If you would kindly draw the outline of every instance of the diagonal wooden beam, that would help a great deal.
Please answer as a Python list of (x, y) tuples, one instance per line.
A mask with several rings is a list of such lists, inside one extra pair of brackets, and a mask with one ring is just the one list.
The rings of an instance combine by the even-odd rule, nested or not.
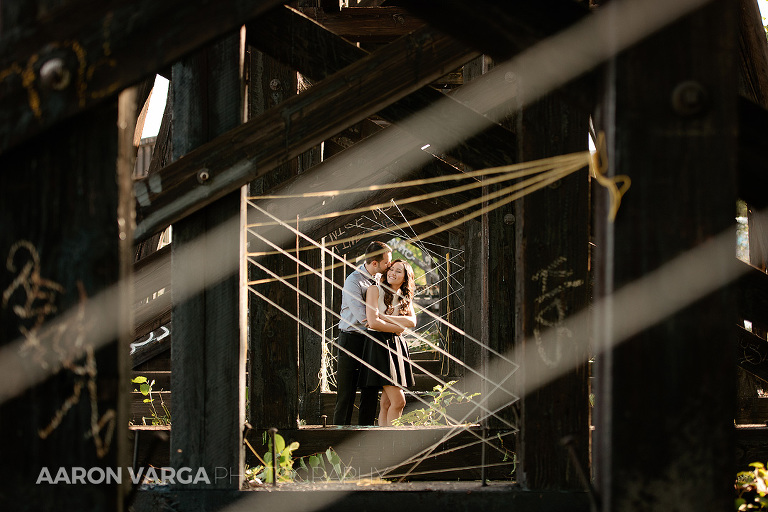
[(768, 208), (768, 200), (763, 193), (768, 185), (768, 174), (765, 170), (765, 160), (764, 155), (765, 141), (768, 134), (768, 110), (743, 96), (739, 96), (738, 103), (739, 130), (737, 139), (738, 145), (738, 186), (739, 198), (745, 200), (749, 205), (759, 209)]
[(310, 7), (298, 8), (303, 14), (313, 19), (335, 34), (351, 41), (366, 43), (378, 43), (389, 42), (401, 36), (420, 28), (425, 24), (424, 20), (415, 16), (409, 11), (400, 7), (351, 7), (343, 8), (338, 12), (326, 12), (322, 8)]
[[(377, 123), (367, 121), (368, 126), (363, 130), (370, 133), (364, 141), (357, 142), (312, 168), (311, 178), (303, 173), (283, 182), (265, 193), (276, 196), (298, 194), (314, 194), (339, 188), (352, 189), (377, 184), (434, 178), (441, 176), (460, 174), (460, 169), (420, 149), (420, 145), (409, 139), (411, 147), (399, 153), (396, 158), (387, 158), (388, 148), (403, 147), (396, 131), (380, 127)], [(446, 194), (446, 189), (477, 182), (476, 177), (453, 181), (422, 184), (418, 186), (402, 187), (391, 187), (375, 192), (363, 192), (352, 195), (345, 194), (337, 197), (306, 197), (288, 200), (282, 199), (271, 200), (254, 199), (258, 205), (280, 219), (292, 219), (298, 214), (304, 218), (363, 208), (423, 194), (440, 192), (440, 196), (418, 202), (422, 215), (432, 214), (481, 197), (479, 188)], [(349, 213), (336, 217), (307, 221), (302, 224), (302, 231), (317, 240), (326, 235), (333, 237), (332, 233), (364, 214), (360, 213)], [(442, 215), (429, 225), (440, 225), (454, 221), (466, 214), (465, 210)], [(414, 203), (407, 203), (408, 209), (415, 210)], [(420, 231), (429, 231), (419, 226)]]
[(588, 9), (573, 0), (538, 0), (534, 2), (498, 2), (491, 0), (474, 0), (470, 2), (463, 0), (398, 0), (398, 4), (433, 25), (452, 34), (486, 54), (498, 60), (506, 60), (523, 50), (564, 29), (581, 19), (589, 13)]
[(751, 321), (756, 326), (763, 328), (768, 327), (768, 274), (740, 260), (736, 263), (746, 269), (738, 280), (733, 283), (735, 293), (738, 297), (738, 316)]
[[(387, 203), (391, 200), (399, 201), (417, 195), (439, 192), (448, 188), (466, 184), (469, 180), (458, 182), (441, 182), (412, 187), (395, 187), (361, 195), (357, 200), (344, 207), (349, 210), (379, 204)], [(449, 195), (441, 195), (434, 198), (407, 204), (404, 208), (420, 212), (419, 216), (439, 213), (462, 203), (479, 198), (480, 188)], [(303, 229), (304, 233), (316, 239), (329, 234), (365, 215), (371, 215), (370, 212), (349, 215), (308, 223)], [(429, 163), (405, 175), (395, 172), (400, 180), (415, 180), (432, 178), (441, 175), (454, 174), (460, 172), (441, 160), (433, 158)], [(414, 229), (418, 232), (426, 232), (436, 227), (460, 218), (466, 211), (443, 215), (426, 223), (414, 223)], [(313, 209), (302, 212), (307, 216), (317, 215), (333, 211), (333, 209), (318, 203)], [(295, 203), (282, 214), (282, 218), (289, 218), (289, 213), (296, 215)], [(332, 189), (339, 186), (335, 179), (332, 183), (327, 183), (325, 189)], [(316, 167), (320, 172), (324, 163)], [(384, 175), (388, 170), (384, 169), (379, 174)]]
[(761, 18), (760, 8), (755, 0), (738, 0), (738, 33), (739, 57), (737, 61), (738, 71), (738, 88), (741, 95), (764, 108), (768, 108), (768, 45), (766, 41), (765, 30)]
[(359, 121), (429, 83), (437, 77), (477, 56), (476, 52), (431, 28), (427, 27), (390, 44), (317, 84), (310, 89), (202, 146), (165, 168), (151, 180), (136, 183), (138, 225), (134, 236), (137, 241), (201, 208), (294, 157), (349, 125)]
[(168, 0), (160, 2), (153, 0), (117, 0), (110, 2), (95, 2), (78, 0), (53, 10), (30, 27), (4, 27), (0, 44), (0, 153), (55, 123), (87, 109), (108, 97), (114, 97), (119, 91), (168, 66), (189, 52), (239, 28), (242, 24), (281, 2), (277, 0), (244, 1), (240, 0)]
[[(429, 130), (434, 136), (427, 141), (438, 151), (447, 152), (458, 159), (476, 168), (493, 167), (515, 162), (515, 141), (514, 134), (482, 115), (432, 88), (425, 87), (377, 112), (381, 117), (392, 122), (402, 121), (418, 112), (422, 123), (429, 125)], [(252, 45), (314, 80), (319, 80), (366, 56), (366, 52), (331, 32), (294, 9), (282, 6), (271, 10), (249, 25), (247, 40)], [(457, 140), (456, 133), (462, 133), (467, 124), (486, 127), (483, 131), (453, 147), (445, 147), (440, 141)], [(423, 110), (438, 101), (444, 101), (439, 113)], [(423, 132), (419, 131), (415, 136), (423, 138)]]
[[(469, 2), (462, 0), (398, 0), (398, 4), (440, 29), (455, 36), (474, 48), (492, 57), (495, 62), (500, 63), (509, 60), (547, 38), (573, 25), (590, 14), (585, 2), (573, 0), (544, 0), (532, 2), (496, 2), (492, 0), (480, 0)], [(581, 85), (565, 95), (566, 102), (581, 110), (590, 113), (594, 110), (594, 91), (600, 88), (593, 82), (596, 78), (594, 74), (589, 73), (575, 80)]]

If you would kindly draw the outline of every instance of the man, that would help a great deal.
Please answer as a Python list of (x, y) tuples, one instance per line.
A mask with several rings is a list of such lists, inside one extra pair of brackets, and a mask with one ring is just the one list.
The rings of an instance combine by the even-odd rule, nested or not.
[[(343, 289), (340, 315), (338, 344), (340, 345), (336, 375), (337, 389), (337, 398), (334, 412), (333, 423), (339, 425), (350, 425), (361, 362), (344, 351), (349, 351), (357, 357), (361, 357), (366, 335), (364, 334), (367, 327), (365, 299), (368, 287), (376, 283), (375, 276), (387, 272), (392, 259), (392, 250), (386, 243), (375, 241), (369, 244), (366, 250), (364, 263), (347, 276)], [(358, 424), (363, 425), (374, 425), (378, 396), (378, 388), (362, 388)]]

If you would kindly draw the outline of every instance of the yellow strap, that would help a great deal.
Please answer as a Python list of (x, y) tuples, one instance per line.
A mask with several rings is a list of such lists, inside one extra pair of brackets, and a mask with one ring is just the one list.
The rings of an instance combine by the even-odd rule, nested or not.
[(626, 175), (619, 175), (611, 177), (606, 176), (608, 161), (606, 151), (605, 136), (603, 131), (599, 133), (595, 152), (591, 155), (590, 164), (590, 171), (597, 181), (601, 185), (608, 189), (611, 197), (611, 208), (609, 214), (609, 221), (614, 222), (620, 206), (623, 195), (627, 192), (631, 185), (631, 178)]

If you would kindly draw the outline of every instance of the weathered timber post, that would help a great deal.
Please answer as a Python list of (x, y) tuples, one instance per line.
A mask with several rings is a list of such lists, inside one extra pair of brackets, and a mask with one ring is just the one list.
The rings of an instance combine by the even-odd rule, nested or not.
[[(324, 327), (322, 321), (321, 308), (325, 305), (320, 305), (304, 296), (299, 296), (299, 317), (311, 327), (299, 326), (299, 394), (300, 418), (304, 420), (309, 424), (320, 424), (321, 405), (320, 398), (320, 383), (318, 377), (321, 365), (322, 349), (322, 337), (318, 332), (322, 333)], [(310, 273), (299, 278), (300, 289), (310, 297), (320, 302), (324, 281), (317, 275)], [(320, 249), (305, 250), (300, 256), (302, 262), (322, 273), (320, 262)], [(300, 267), (299, 272), (304, 273), (309, 272), (305, 267)], [(307, 246), (308, 242), (302, 239), (300, 245)]]
[[(117, 290), (120, 267), (117, 183), (115, 169), (118, 152), (117, 105), (112, 101), (60, 124), (0, 156), (3, 184), (0, 189), (0, 369), (0, 452), (5, 460), (0, 469), (0, 510), (121, 510), (122, 504), (114, 477), (107, 483), (88, 483), (129, 464), (118, 456), (118, 436), (126, 433), (117, 424), (128, 420), (118, 415), (118, 389), (129, 389), (118, 369), (118, 325), (126, 310)], [(93, 473), (80, 476), (85, 481), (71, 486), (75, 466)]]
[[(487, 372), (488, 351), (485, 347), (489, 346), (490, 287), (488, 270), (490, 257), (489, 251), (496, 250), (490, 247), (489, 234), (488, 213), (464, 223), (466, 248), (465, 259), (466, 263), (465, 274), (465, 327), (467, 334), (478, 341), (473, 341), (465, 336), (464, 345), (464, 363), (486, 376)], [(465, 64), (463, 68), (464, 81), (466, 83), (484, 74), (492, 63), (489, 57), (483, 55)], [(470, 391), (482, 393), (482, 403), (487, 404), (487, 386), (485, 381), (481, 381), (479, 388)], [(488, 418), (483, 420), (483, 426), (488, 426)], [(482, 193), (487, 194), (487, 187), (483, 187)], [(478, 411), (481, 417), (487, 414), (482, 411)], [(497, 162), (500, 165), (511, 162)], [(515, 141), (510, 140), (510, 145)]]
[[(739, 17), (738, 32), (739, 48), (742, 58), (738, 59), (738, 87), (739, 95), (764, 108), (768, 108), (768, 48), (759, 8), (755, 0), (738, 0), (738, 9)], [(768, 216), (763, 210), (765, 204), (756, 205), (747, 204), (749, 259), (750, 264), (764, 271), (768, 266)], [(757, 389), (764, 386), (763, 381), (752, 372), (740, 367), (737, 370), (737, 395), (739, 399), (737, 410), (741, 409), (742, 399), (750, 400), (757, 396)], [(759, 317), (748, 318), (752, 323), (752, 333), (765, 340), (768, 327)], [(740, 157), (739, 170), (750, 164)], [(744, 318), (739, 317), (740, 327), (742, 327)], [(737, 413), (737, 424), (741, 415)], [(742, 175), (739, 182), (744, 182)]]
[[(456, 305), (465, 304), (465, 283), (466, 253), (465, 232), (458, 234), (450, 232), (448, 245), (451, 249), (451, 253), (446, 255), (446, 264), (450, 264), (450, 269), (446, 268), (445, 284), (441, 284), (441, 296), (443, 288), (450, 301), (440, 301), (440, 316), (447, 316), (447, 320), (458, 329), (464, 330), (465, 309)], [(440, 326), (447, 342), (447, 352), (463, 361), (464, 357), (465, 344), (461, 336), (451, 328)], [(463, 375), (464, 369), (444, 355), (443, 371), (448, 370), (448, 375), (453, 376)]]
[[(519, 370), (523, 384), (521, 388), (518, 453), (520, 460), (517, 481), (529, 489), (585, 490), (577, 472), (560, 442), (564, 436), (573, 436), (581, 466), (587, 471), (589, 465), (588, 338), (584, 322), (577, 326), (564, 327), (569, 318), (586, 309), (588, 297), (589, 180), (587, 168), (578, 171), (516, 201), (513, 207), (496, 209), (491, 215), (498, 233), (491, 238), (500, 238), (504, 232), (514, 231), (516, 247), (514, 251), (515, 271), (511, 276), (511, 264), (500, 261), (492, 269), (492, 275), (503, 276), (504, 287), (515, 288), (515, 303), (519, 313), (515, 317), (516, 347), (525, 356), (526, 364)], [(520, 161), (528, 161), (587, 150), (588, 113), (571, 104), (560, 93), (553, 93), (519, 112), (517, 120)], [(499, 328), (498, 336), (503, 336), (502, 310), (492, 316), (491, 326)], [(542, 338), (548, 335), (556, 341), (543, 349)], [(562, 368), (567, 361), (581, 361), (575, 368)], [(558, 371), (559, 377), (551, 381), (547, 375)], [(531, 382), (542, 382), (543, 386), (529, 386)], [(568, 86), (573, 94), (578, 85)], [(512, 310), (506, 313), (512, 319)]]
[[(249, 374), (250, 422), (256, 430), (255, 435), (271, 427), (282, 429), (296, 428), (299, 414), (299, 382), (298, 321), (279, 311), (278, 306), (293, 314), (297, 313), (296, 292), (250, 263), (248, 269), (249, 280), (263, 279), (268, 281), (250, 287), (264, 295), (272, 304), (249, 291)], [(249, 89), (249, 117), (254, 118), (295, 95), (297, 90), (296, 73), (261, 52), (249, 47), (250, 76)], [(266, 193), (279, 184), (296, 175), (296, 168), (289, 163), (284, 163), (249, 185), (250, 194), (255, 195)], [(296, 262), (281, 253), (255, 258), (279, 277), (296, 274)], [(295, 254), (295, 236), (286, 228), (279, 226), (274, 228), (254, 228), (258, 233), (268, 239), (280, 239), (279, 246)], [(273, 248), (253, 234), (249, 234), (248, 251), (275, 252)], [(248, 222), (273, 220), (249, 207)], [(290, 219), (289, 209), (279, 202), (279, 219)], [(295, 278), (287, 280), (295, 287)]]
[[(602, 352), (597, 362), (594, 458), (597, 488), (605, 510), (724, 510), (733, 507), (734, 457), (734, 354), (731, 336), (736, 312), (726, 284), (680, 307), (669, 303), (683, 291), (695, 289), (701, 280), (722, 275), (735, 261), (733, 229), (736, 198), (735, 177), (736, 91), (735, 2), (714, 0), (618, 54), (606, 64), (605, 87), (596, 127), (605, 130), (610, 175), (627, 174), (633, 181), (613, 224), (608, 220), (609, 196), (600, 190), (595, 218), (597, 319), (595, 326), (596, 344)], [(680, 263), (670, 275), (658, 274), (704, 249), (708, 257), (700, 266)], [(621, 290), (630, 284), (637, 292), (625, 302)], [(632, 333), (621, 332), (629, 324), (637, 327)], [(679, 490), (686, 489), (684, 503)]]
[[(491, 352), (505, 354), (515, 346), (515, 319), (515, 223), (505, 221), (505, 216), (512, 213), (514, 204), (493, 209), (479, 218), (479, 222), (466, 222), (466, 241), (467, 247), (465, 277), (465, 320), (467, 331), (489, 348), (464, 347), (468, 365), (477, 357), (478, 367), (491, 380), (479, 390), (484, 394), (484, 402), (497, 404), (492, 409), (498, 409), (499, 404), (508, 404), (496, 412), (496, 417), (488, 419), (487, 426), (493, 429), (508, 429), (517, 422), (513, 404), (514, 400), (509, 391), (511, 381), (507, 379), (515, 370), (514, 366), (501, 360)], [(497, 166), (515, 163), (518, 159), (519, 144), (514, 133), (507, 130), (506, 146), (499, 142), (500, 157), (492, 165)], [(494, 65), (490, 57), (484, 56), (464, 65), (464, 76), (465, 82), (478, 77)], [(497, 186), (483, 187), (483, 194), (489, 194), (501, 187), (509, 187), (511, 183), (505, 182)], [(494, 384), (506, 378), (508, 383), (501, 389), (493, 390)], [(488, 372), (492, 364), (496, 368), (491, 376)]]
[[(239, 489), (242, 479), (244, 456), (243, 450), (245, 343), (239, 320), (240, 206), (240, 192), (234, 192), (173, 225), (172, 259), (173, 321), (171, 368), (174, 406), (172, 419), (171, 464), (176, 469), (188, 467), (194, 472), (204, 467), (213, 487)], [(216, 136), (238, 126), (243, 117), (239, 51), (240, 45), (238, 36), (230, 37), (174, 65), (171, 86), (173, 90), (173, 150), (175, 160)], [(223, 179), (198, 169), (200, 187), (205, 187), (208, 180)]]

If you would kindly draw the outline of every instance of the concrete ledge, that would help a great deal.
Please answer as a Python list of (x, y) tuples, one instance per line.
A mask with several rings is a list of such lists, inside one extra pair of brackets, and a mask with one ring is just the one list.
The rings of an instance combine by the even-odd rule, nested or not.
[(411, 482), (409, 483), (362, 486), (351, 484), (282, 484), (276, 487), (266, 486), (246, 491), (192, 490), (171, 491), (167, 489), (158, 488), (136, 492), (133, 508), (136, 512), (153, 512), (157, 510), (192, 511), (204, 511), (251, 512), (255, 510), (268, 510), (272, 512), (327, 512), (343, 510), (353, 510), (371, 512), (391, 512), (395, 510), (426, 512), (488, 512), (513, 510), (517, 512), (590, 512), (589, 499), (586, 492), (544, 492), (524, 491), (511, 484), (491, 484), (485, 487), (476, 482)]

